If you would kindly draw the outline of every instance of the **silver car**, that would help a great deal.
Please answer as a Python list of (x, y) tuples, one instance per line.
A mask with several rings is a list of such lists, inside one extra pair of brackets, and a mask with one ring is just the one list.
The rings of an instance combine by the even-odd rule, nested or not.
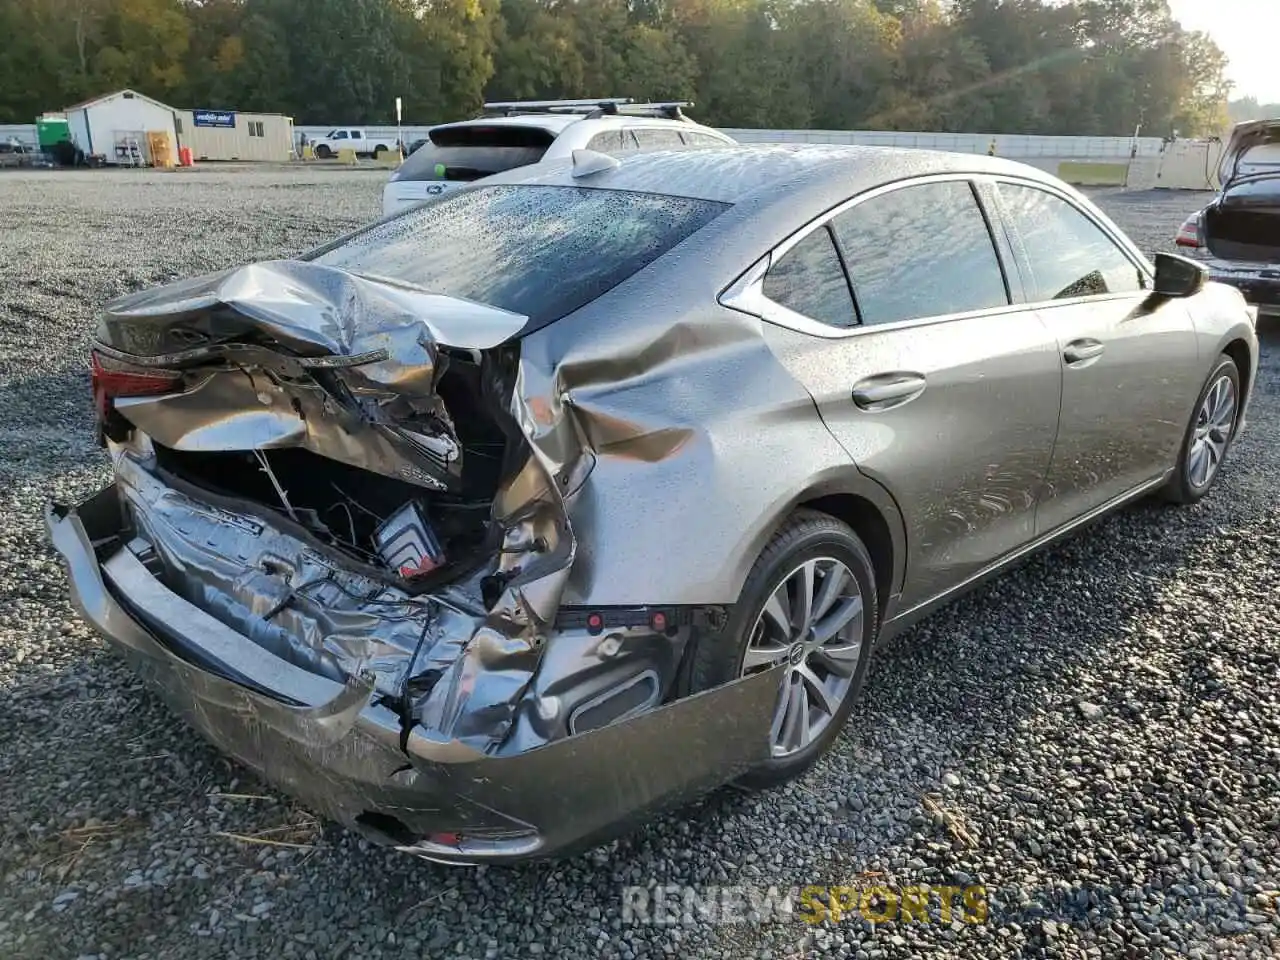
[(589, 151), (462, 189), (292, 260), (261, 263), (130, 295), (103, 310), (93, 350), (93, 393), (115, 483), (78, 507), (52, 506), (47, 520), (80, 610), (191, 725), (264, 778), (372, 839), (441, 862), (515, 861), (589, 846), (653, 811), (730, 780), (763, 787), (800, 775), (834, 742), (865, 680), (874, 645), (1033, 550), (1148, 492), (1189, 504), (1208, 492), (1242, 423), (1257, 369), (1256, 318), (1235, 289), (1206, 282), (1199, 266), (1169, 255), (1150, 261), (1083, 196), (1038, 170), (996, 158), (871, 148), (755, 147), (611, 157)]

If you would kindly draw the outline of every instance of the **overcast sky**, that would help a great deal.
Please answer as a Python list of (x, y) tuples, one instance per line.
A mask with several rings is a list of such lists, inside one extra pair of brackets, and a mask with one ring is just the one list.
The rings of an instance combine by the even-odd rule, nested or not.
[(1168, 0), (1173, 15), (1188, 29), (1204, 31), (1210, 35), (1230, 59), (1228, 75), (1235, 84), (1233, 98), (1252, 95), (1262, 102), (1280, 102), (1280, 66), (1277, 55), (1276, 37), (1280, 30), (1280, 0)]

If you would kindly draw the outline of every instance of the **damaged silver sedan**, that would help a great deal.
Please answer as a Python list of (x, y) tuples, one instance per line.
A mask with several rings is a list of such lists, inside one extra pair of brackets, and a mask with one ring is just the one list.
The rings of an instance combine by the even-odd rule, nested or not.
[(81, 505), (51, 507), (48, 523), (80, 609), (176, 711), (219, 747), (310, 806), (381, 843), (446, 862), (511, 861), (581, 849), (653, 812), (733, 779), (763, 787), (800, 775), (833, 743), (861, 688), (874, 644), (1029, 552), (1130, 499), (1158, 490), (1184, 503), (1204, 496), (1241, 424), (1257, 367), (1257, 338), (1242, 298), (1176, 257), (1148, 260), (1085, 198), (1037, 170), (991, 158), (892, 150), (766, 147), (635, 156), (622, 161), (580, 150), (573, 161), (504, 174), (363, 229), (297, 259), (256, 264), (128, 296), (105, 307), (92, 350), (92, 381), (100, 432), (114, 464), (114, 484)]

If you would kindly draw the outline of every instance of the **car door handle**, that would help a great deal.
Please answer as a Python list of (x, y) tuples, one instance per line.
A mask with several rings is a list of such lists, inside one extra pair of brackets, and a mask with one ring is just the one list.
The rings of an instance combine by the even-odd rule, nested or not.
[(1064, 358), (1067, 364), (1072, 365), (1080, 364), (1098, 357), (1105, 351), (1105, 345), (1097, 340), (1089, 338), (1082, 338), (1067, 344), (1064, 350)]
[(922, 374), (907, 372), (897, 372), (875, 375), (861, 380), (852, 388), (852, 401), (861, 409), (874, 412), (893, 408), (916, 398), (925, 390), (927, 383), (926, 379)]

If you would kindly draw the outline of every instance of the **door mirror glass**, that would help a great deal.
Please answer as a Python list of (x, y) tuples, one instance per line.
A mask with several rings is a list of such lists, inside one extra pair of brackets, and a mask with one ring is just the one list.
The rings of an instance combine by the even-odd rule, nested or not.
[(1156, 268), (1154, 286), (1154, 293), (1159, 296), (1180, 298), (1193, 296), (1203, 288), (1207, 275), (1205, 269), (1199, 264), (1185, 257), (1163, 253), (1157, 253), (1154, 258)]

